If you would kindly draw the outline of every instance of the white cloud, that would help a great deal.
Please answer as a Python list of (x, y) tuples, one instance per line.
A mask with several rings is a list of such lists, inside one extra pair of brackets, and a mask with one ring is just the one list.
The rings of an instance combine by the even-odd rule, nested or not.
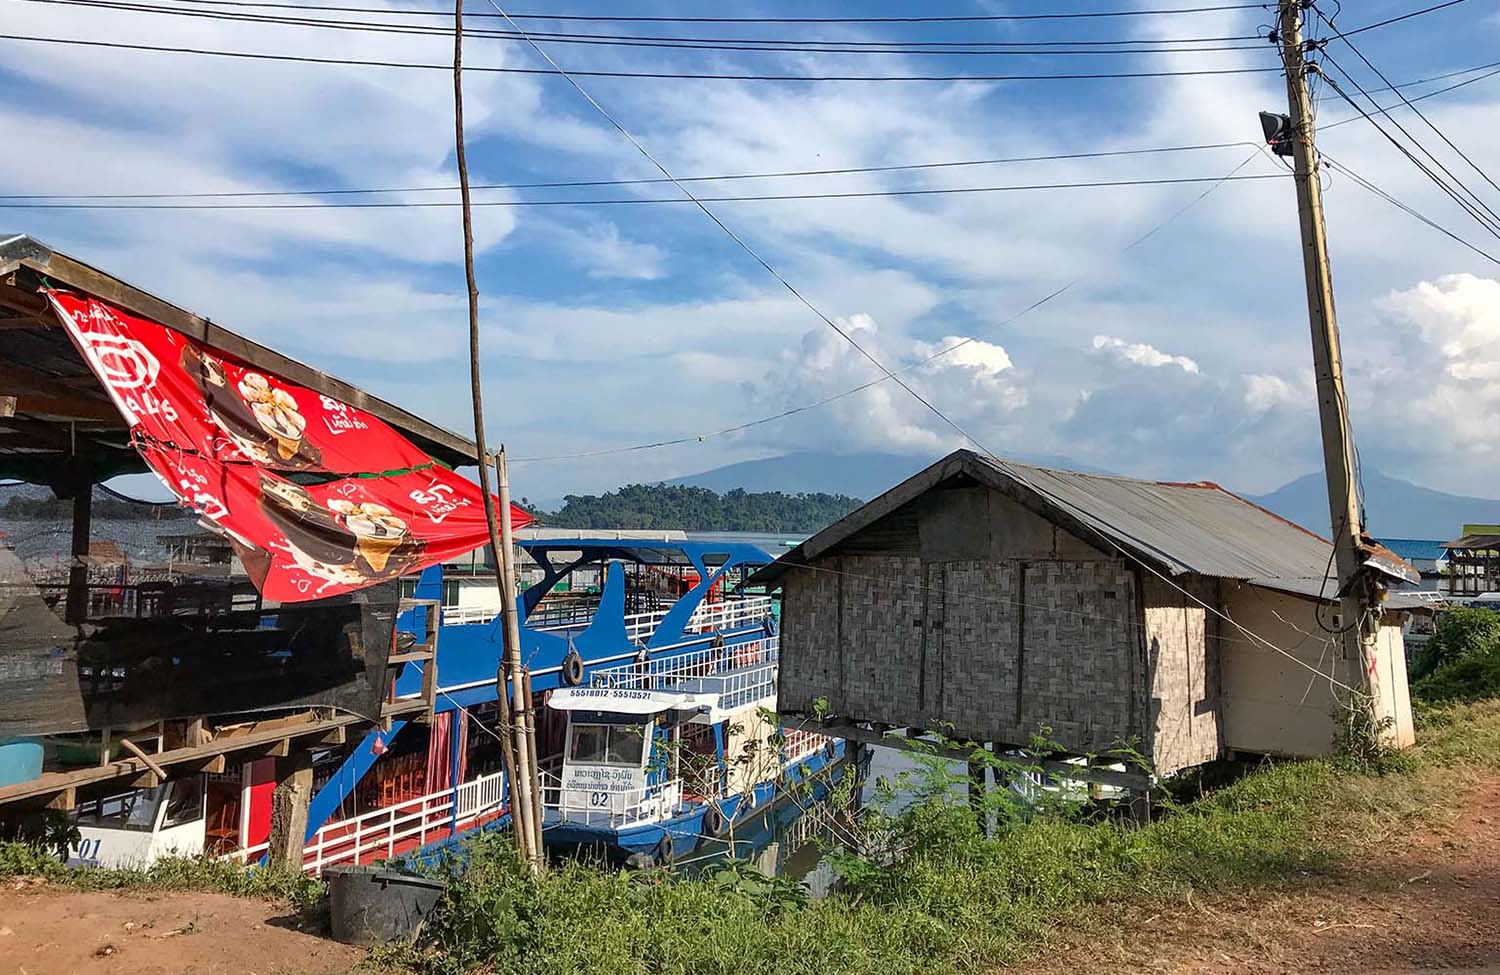
[(1198, 363), (1187, 356), (1166, 354), (1148, 343), (1132, 343), (1117, 337), (1097, 335), (1092, 339), (1092, 348), (1097, 351), (1104, 351), (1120, 361), (1151, 368), (1174, 366), (1191, 375), (1201, 372)]

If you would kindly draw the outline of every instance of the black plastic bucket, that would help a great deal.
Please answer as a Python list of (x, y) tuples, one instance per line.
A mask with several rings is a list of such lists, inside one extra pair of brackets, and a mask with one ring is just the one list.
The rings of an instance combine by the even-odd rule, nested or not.
[(423, 921), (436, 906), (446, 889), (445, 883), (380, 866), (335, 866), (324, 871), (323, 876), (329, 888), (332, 935), (340, 942), (368, 947), (410, 937), (418, 931)]

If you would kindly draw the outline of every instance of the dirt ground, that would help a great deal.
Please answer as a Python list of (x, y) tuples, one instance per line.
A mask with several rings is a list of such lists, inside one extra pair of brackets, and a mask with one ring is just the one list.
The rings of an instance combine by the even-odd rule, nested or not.
[(207, 893), (136, 893), (76, 892), (17, 880), (0, 890), (0, 972), (4, 975), (247, 975), (322, 975), (347, 972), (365, 958), (364, 952), (297, 929), (298, 920), (285, 905)]
[(1137, 971), (1190, 975), (1338, 973), (1392, 975), (1439, 970), (1500, 975), (1500, 776), (1476, 781), (1455, 821), (1447, 826), (1389, 840), (1390, 855), (1382, 861), (1358, 864), (1337, 882), (1311, 881), (1249, 898), (1182, 905), (1171, 911), (1127, 911), (1110, 929), (1083, 937), (1062, 935), (1063, 949), (1040, 964), (1018, 966), (1029, 975)]
[[(1170, 975), (1292, 975), (1332, 973), (1391, 975), (1433, 971), (1500, 975), (1500, 775), (1476, 782), (1453, 824), (1391, 839), (1389, 857), (1358, 865), (1335, 883), (1309, 878), (1281, 890), (1236, 900), (1191, 901), (1168, 910), (1126, 910), (1109, 925), (1091, 924), (1084, 932), (1058, 932), (1055, 942), (1036, 959), (1013, 970), (1031, 975), (1114, 975), (1119, 972), (1155, 972)], [(0, 975), (168, 975), (326, 975), (349, 972), (365, 954), (300, 929), (298, 920), (285, 906), (212, 894), (182, 893), (82, 893), (17, 881), (0, 891)]]

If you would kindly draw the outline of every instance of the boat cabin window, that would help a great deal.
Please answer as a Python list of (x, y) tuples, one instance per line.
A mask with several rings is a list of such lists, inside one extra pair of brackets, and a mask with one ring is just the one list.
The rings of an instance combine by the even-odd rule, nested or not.
[(163, 828), (169, 828), (198, 820), (203, 817), (203, 790), (197, 778), (172, 781), (163, 824)]
[(639, 725), (581, 724), (571, 727), (568, 761), (575, 764), (615, 765), (620, 766), (639, 767), (644, 753), (645, 727)]
[(160, 799), (168, 787), (167, 783), (154, 788), (134, 790), (81, 803), (77, 809), (76, 822), (80, 825), (116, 829), (149, 831), (153, 829)]

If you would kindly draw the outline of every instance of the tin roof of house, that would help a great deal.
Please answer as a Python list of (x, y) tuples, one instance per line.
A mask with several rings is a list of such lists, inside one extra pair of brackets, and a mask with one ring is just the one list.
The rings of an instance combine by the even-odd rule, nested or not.
[[(1332, 598), (1337, 588), (1333, 575), (1331, 542), (1211, 482), (1164, 482), (1076, 472), (1019, 464), (961, 449), (913, 476), (788, 552), (751, 581), (771, 581), (785, 569), (814, 559), (856, 532), (942, 483), (965, 479), (994, 489), (1106, 552), (1119, 552), (1157, 566), (1174, 576), (1189, 573), (1236, 580), (1312, 598)], [(1392, 578), (1418, 581), (1419, 575), (1396, 554), (1372, 541), (1363, 546), (1367, 565)]]

